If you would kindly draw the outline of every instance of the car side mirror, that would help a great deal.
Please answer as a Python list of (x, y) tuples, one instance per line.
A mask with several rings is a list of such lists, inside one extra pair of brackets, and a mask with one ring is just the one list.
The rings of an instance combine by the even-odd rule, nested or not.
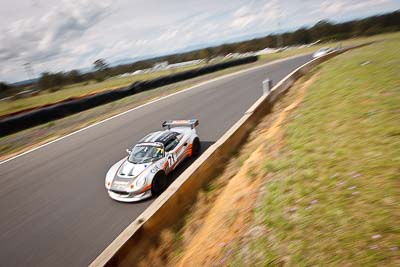
[(128, 149), (126, 149), (126, 152), (129, 154), (131, 154), (132, 151)]

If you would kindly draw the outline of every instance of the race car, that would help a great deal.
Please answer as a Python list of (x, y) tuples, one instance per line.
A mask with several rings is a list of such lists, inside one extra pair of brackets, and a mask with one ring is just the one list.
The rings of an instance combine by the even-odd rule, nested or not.
[(196, 119), (190, 120), (169, 120), (162, 123), (164, 130), (151, 133), (144, 137), (132, 148), (127, 150), (128, 156), (124, 158), (112, 166), (106, 174), (105, 185), (109, 195), (114, 200), (125, 202), (134, 202), (149, 198), (154, 195), (159, 195), (167, 188), (168, 184), (167, 176), (186, 158), (199, 155), (201, 149), (200, 140), (196, 132), (196, 127), (200, 122)]
[(326, 47), (319, 49), (319, 50), (314, 53), (313, 53), (312, 57), (315, 58), (317, 58), (325, 55), (335, 50), (332, 50), (334, 49), (327, 47)]

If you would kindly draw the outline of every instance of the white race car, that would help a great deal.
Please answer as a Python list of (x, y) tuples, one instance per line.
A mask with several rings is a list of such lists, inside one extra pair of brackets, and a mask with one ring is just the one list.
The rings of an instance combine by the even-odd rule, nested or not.
[(195, 128), (198, 124), (198, 120), (195, 119), (191, 120), (173, 120), (165, 121), (162, 125), (166, 130), (151, 133), (140, 140), (131, 150), (127, 149), (128, 157), (121, 160), (112, 166), (106, 175), (105, 186), (110, 197), (118, 201), (127, 202), (133, 202), (145, 199), (161, 193), (167, 188), (168, 184), (167, 176), (187, 157), (196, 156), (200, 154), (200, 141)]
[(334, 49), (327, 47), (326, 47), (319, 49), (319, 50), (314, 53), (313, 53), (312, 57), (315, 58), (317, 58), (325, 55), (335, 50), (332, 50)]

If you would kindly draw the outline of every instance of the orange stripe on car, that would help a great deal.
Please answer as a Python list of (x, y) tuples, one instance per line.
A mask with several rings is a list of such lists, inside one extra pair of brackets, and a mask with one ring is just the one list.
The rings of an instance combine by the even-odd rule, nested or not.
[(168, 160), (164, 163), (163, 168), (164, 171), (167, 167), (169, 163)]
[(152, 184), (148, 185), (141, 190), (140, 193), (142, 193), (146, 191), (151, 189), (151, 185)]
[(192, 148), (192, 144), (189, 144), (188, 146), (188, 150), (189, 156), (192, 156), (192, 152), (193, 152)]
[(186, 145), (184, 144), (188, 141), (186, 139), (185, 143), (183, 143), (180, 147), (176, 149), (176, 153), (179, 153), (181, 149)]

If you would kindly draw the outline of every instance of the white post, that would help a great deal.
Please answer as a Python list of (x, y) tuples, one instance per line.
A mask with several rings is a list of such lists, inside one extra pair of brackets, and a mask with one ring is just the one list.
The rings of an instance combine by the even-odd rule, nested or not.
[(265, 95), (269, 93), (272, 87), (272, 80), (268, 79), (266, 79), (262, 82), (263, 86), (263, 95)]

